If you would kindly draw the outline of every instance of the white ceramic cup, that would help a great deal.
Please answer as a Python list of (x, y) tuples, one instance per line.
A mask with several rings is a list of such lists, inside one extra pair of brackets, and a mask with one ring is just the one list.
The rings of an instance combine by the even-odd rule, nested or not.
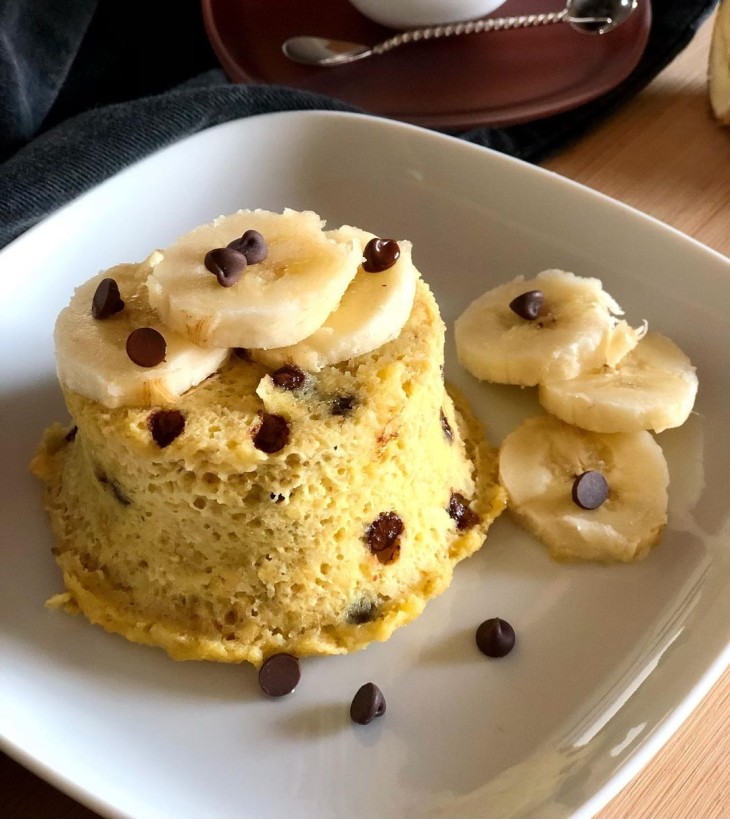
[(351, 4), (363, 15), (380, 24), (397, 29), (404, 29), (450, 23), (479, 18), (491, 13), (503, 4), (506, 0), (350, 0)]

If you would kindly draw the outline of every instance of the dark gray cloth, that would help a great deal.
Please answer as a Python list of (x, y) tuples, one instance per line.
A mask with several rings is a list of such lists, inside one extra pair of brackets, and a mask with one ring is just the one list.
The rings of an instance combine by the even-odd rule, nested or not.
[[(357, 110), (339, 100), (283, 87), (228, 84), (205, 38), (198, 2), (189, 0), (0, 0), (0, 247), (6, 244), (47, 214), (139, 158), (191, 134), (224, 121), (266, 112), (310, 109)], [(685, 47), (717, 0), (654, 0), (654, 21), (647, 49), (634, 73), (612, 92), (573, 111), (523, 125), (499, 129), (478, 128), (457, 134), (465, 139), (529, 161), (538, 161), (584, 134), (637, 93)]]

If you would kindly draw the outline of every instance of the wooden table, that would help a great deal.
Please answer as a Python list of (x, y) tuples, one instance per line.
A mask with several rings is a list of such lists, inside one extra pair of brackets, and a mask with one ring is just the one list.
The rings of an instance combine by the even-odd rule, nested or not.
[[(711, 119), (706, 96), (706, 69), (712, 19), (706, 23), (688, 49), (653, 82), (642, 94), (591, 135), (546, 163), (546, 167), (643, 210), (720, 251), (730, 256), (730, 128), (722, 129)], [(719, 681), (684, 726), (639, 776), (599, 813), (596, 819), (728, 819), (730, 815), (730, 670)], [(0, 753), (0, 814), (7, 819), (93, 819), (96, 815), (45, 783)]]

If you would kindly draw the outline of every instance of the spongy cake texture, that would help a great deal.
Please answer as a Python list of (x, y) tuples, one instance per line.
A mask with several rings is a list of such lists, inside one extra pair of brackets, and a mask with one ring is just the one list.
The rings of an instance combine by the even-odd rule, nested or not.
[[(481, 546), (490, 523), (504, 508), (504, 496), (496, 481), (495, 457), (465, 403), (448, 395), (442, 379), (444, 327), (429, 288), (420, 281), (412, 314), (398, 338), (371, 353), (307, 376), (303, 387), (290, 391), (274, 385), (268, 368), (236, 355), (218, 372), (185, 394), (174, 407), (184, 415), (184, 431), (163, 448), (150, 435), (151, 408), (108, 408), (72, 392), (64, 393), (77, 432), (56, 425), (47, 431), (32, 467), (45, 484), (45, 502), (57, 540), (54, 550), (67, 590), (57, 601), (133, 641), (161, 646), (174, 658), (260, 663), (271, 654), (284, 651), (297, 655), (345, 653), (386, 638), (421, 612), (426, 601), (449, 586), (455, 564)], [(285, 418), (290, 428), (289, 442), (279, 451), (268, 455), (253, 444), (265, 412)], [(377, 554), (367, 538), (382, 515), (399, 518), (403, 526), (395, 547)], [(463, 529), (448, 508), (456, 492), (476, 514)]]

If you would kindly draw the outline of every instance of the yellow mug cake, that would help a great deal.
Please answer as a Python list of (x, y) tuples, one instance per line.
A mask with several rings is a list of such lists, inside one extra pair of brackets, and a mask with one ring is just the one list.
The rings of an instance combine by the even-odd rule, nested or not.
[(47, 429), (31, 468), (45, 484), (45, 503), (56, 538), (54, 550), (67, 589), (51, 601), (133, 641), (162, 647), (174, 658), (260, 663), (282, 651), (297, 656), (350, 652), (388, 637), (449, 585), (455, 564), (480, 547), (491, 522), (504, 508), (505, 496), (496, 479), (496, 460), (467, 404), (443, 385), (444, 326), (432, 294), (412, 263), (410, 243), (381, 239), (351, 226), (325, 232), (318, 215), (288, 211), (242, 211), (197, 228), (140, 264), (117, 266), (82, 285), (59, 317), (55, 333), (58, 373), (73, 425)]

